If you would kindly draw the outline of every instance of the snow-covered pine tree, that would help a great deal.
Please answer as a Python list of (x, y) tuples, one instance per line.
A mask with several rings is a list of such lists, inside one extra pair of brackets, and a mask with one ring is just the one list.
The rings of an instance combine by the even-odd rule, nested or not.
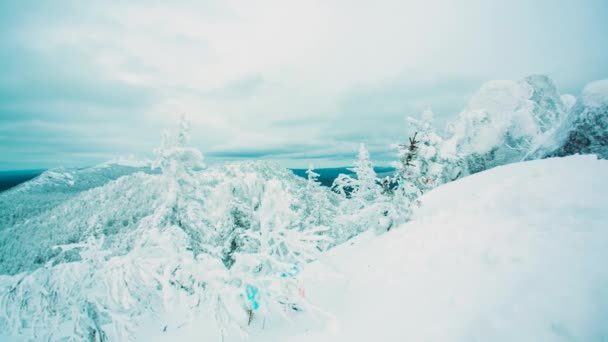
[[(322, 227), (329, 230), (332, 225), (336, 215), (336, 208), (338, 200), (337, 196), (333, 192), (327, 191), (327, 188), (323, 187), (318, 180), (319, 174), (315, 172), (312, 163), (306, 171), (307, 177), (307, 184), (305, 190), (308, 195), (303, 197), (307, 200), (304, 207), (304, 217), (303, 224), (305, 229)], [(325, 250), (331, 245), (326, 241), (320, 241), (319, 250)]]
[(396, 170), (393, 180), (397, 187), (393, 192), (395, 205), (398, 209), (400, 221), (408, 220), (414, 206), (419, 205), (418, 199), (423, 193), (432, 189), (437, 186), (451, 181), (458, 177), (459, 161), (457, 157), (445, 152), (444, 141), (435, 131), (433, 125), (433, 113), (429, 110), (425, 110), (419, 119), (409, 117), (407, 120), (413, 132), (407, 143), (396, 145), (399, 157), (398, 161), (393, 164)]
[(391, 183), (395, 184), (395, 188), (390, 192), (394, 209), (392, 213), (393, 219), (398, 222), (405, 222), (411, 217), (413, 206), (417, 204), (417, 199), (422, 194), (416, 183), (419, 175), (417, 173), (416, 162), (420, 142), (417, 138), (418, 133), (416, 132), (409, 138), (409, 142), (397, 145), (400, 160), (392, 164), (396, 169)]
[(433, 125), (433, 113), (429, 110), (425, 110), (422, 114), (420, 119), (407, 118), (413, 130), (417, 133), (415, 138), (418, 142), (416, 150), (415, 162), (410, 162), (409, 170), (417, 177), (414, 181), (421, 192), (425, 192), (441, 184), (446, 182), (444, 173), (445, 167), (448, 162), (441, 154), (443, 140), (435, 131)]
[(372, 202), (378, 198), (381, 194), (382, 190), (367, 149), (363, 143), (360, 145), (357, 157), (353, 164), (353, 170), (355, 173), (355, 178), (349, 175), (341, 174), (337, 177), (333, 184), (332, 189), (346, 197), (353, 199), (361, 205)]
[(312, 163), (306, 172), (307, 176), (307, 183), (306, 188), (308, 203), (306, 203), (306, 214), (305, 225), (309, 227), (323, 226), (328, 227), (331, 223), (331, 219), (335, 214), (330, 210), (333, 206), (329, 197), (331, 193), (326, 191), (318, 180), (319, 174), (315, 172)]
[(381, 187), (372, 163), (370, 159), (370, 155), (365, 145), (366, 144), (360, 144), (357, 160), (355, 161), (353, 170), (356, 174), (358, 186), (356, 188), (353, 194), (354, 198), (367, 202), (372, 202), (378, 199), (381, 193)]
[(333, 184), (332, 189), (342, 195), (345, 199), (340, 206), (340, 212), (330, 232), (338, 243), (346, 241), (364, 231), (371, 229), (379, 232), (389, 230), (393, 220), (389, 218), (394, 210), (388, 194), (383, 194), (383, 188), (374, 170), (369, 153), (364, 144), (361, 143), (357, 157), (353, 164), (354, 177), (343, 174), (339, 175)]

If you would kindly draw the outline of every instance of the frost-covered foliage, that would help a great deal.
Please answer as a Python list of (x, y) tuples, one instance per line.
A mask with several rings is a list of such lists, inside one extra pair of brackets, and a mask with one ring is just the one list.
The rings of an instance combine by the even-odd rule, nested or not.
[[(325, 232), (328, 228), (324, 221), (315, 219), (317, 201), (329, 209), (338, 206), (339, 197), (311, 181), (303, 180), (277, 165), (259, 162), (235, 163), (205, 170), (201, 153), (187, 144), (189, 136), (187, 124), (182, 123), (177, 134), (165, 136), (154, 163), (161, 173), (136, 172), (76, 193), (28, 217), (10, 221), (0, 232), (0, 327), (33, 340), (130, 340), (134, 327), (144, 319), (175, 308), (185, 308), (194, 317), (211, 314), (222, 328), (244, 332), (251, 316), (283, 313), (286, 306), (305, 310), (309, 307), (297, 287), (299, 271), (321, 250), (332, 243)], [(7, 200), (18, 202), (29, 197), (28, 188), (37, 191), (35, 186), (24, 184), (19, 191), (9, 191)], [(309, 196), (310, 189), (314, 189), (314, 198)], [(97, 172), (108, 172), (108, 167)], [(66, 187), (73, 186), (62, 180)]]
[(567, 117), (550, 137), (532, 154), (532, 158), (556, 156), (565, 156), (575, 154), (595, 154), (604, 159), (608, 159), (608, 80), (600, 80), (588, 84), (583, 90), (580, 97), (573, 105)]
[[(308, 195), (303, 197), (307, 202), (305, 206), (307, 208), (304, 218), (304, 223), (306, 226), (323, 228), (329, 231), (333, 225), (337, 213), (340, 197), (332, 192), (328, 192), (326, 188), (322, 186), (318, 180), (319, 174), (315, 172), (311, 164), (306, 172), (307, 178), (307, 182), (305, 191)], [(324, 250), (338, 242), (333, 238), (331, 243), (321, 241), (319, 248)]]
[(370, 155), (364, 144), (360, 144), (359, 152), (356, 159), (353, 164), (353, 170), (355, 173), (355, 177), (344, 174), (340, 174), (334, 183), (333, 189), (344, 196), (354, 199), (354, 201), (362, 203), (372, 202), (378, 198), (381, 191), (378, 185), (378, 179), (372, 163), (370, 159)]
[(450, 127), (449, 132), (451, 136), (443, 146), (442, 152), (443, 156), (456, 156), (464, 161), (464, 174), (482, 171), (492, 167), (522, 160), (564, 119), (566, 109), (552, 81), (546, 76), (537, 75), (527, 77), (519, 81), (493, 81), (485, 83), (473, 97), (454, 123)]
[(138, 172), (155, 173), (146, 162), (141, 162), (137, 165), (133, 163), (126, 163), (126, 160), (114, 160), (90, 168), (80, 169), (67, 169), (59, 168), (46, 171), (34, 179), (6, 191), (0, 193), (0, 228), (10, 227), (30, 219), (34, 219), (38, 215), (53, 208), (85, 191), (108, 183), (123, 176)]
[[(390, 182), (391, 188), (390, 193), (394, 207), (395, 219), (400, 222), (409, 220), (415, 207), (419, 204), (418, 198), (424, 193), (442, 184), (453, 180), (452, 172), (459, 169), (458, 159), (453, 156), (445, 156), (441, 152), (444, 141), (436, 132), (433, 126), (433, 113), (429, 110), (422, 112), (421, 119), (407, 118), (412, 134), (406, 142), (395, 145), (399, 159), (392, 164), (396, 170)], [(384, 181), (383, 185), (389, 183)]]
[(577, 100), (575, 96), (571, 94), (562, 94), (560, 97), (561, 100), (564, 105), (566, 113), (569, 113), (570, 111), (573, 107)]
[[(529, 99), (533, 103), (532, 112), (532, 118), (537, 129), (536, 134), (542, 134), (555, 128), (558, 123), (564, 118), (567, 112), (567, 107), (562, 100), (563, 98), (559, 93), (555, 85), (551, 79), (544, 75), (534, 75), (524, 78), (524, 82), (530, 86), (531, 92)], [(571, 99), (566, 98), (567, 101)]]
[(390, 229), (393, 223), (393, 216), (397, 213), (389, 195), (384, 193), (382, 185), (375, 172), (368, 152), (364, 144), (361, 143), (357, 157), (353, 164), (354, 177), (349, 175), (340, 174), (334, 182), (332, 189), (341, 195), (344, 199), (339, 208), (339, 213), (329, 234), (339, 243), (343, 242), (365, 231), (370, 230), (381, 232)]
[(408, 118), (408, 121), (414, 134), (410, 137), (408, 142), (396, 145), (399, 161), (392, 164), (398, 170), (395, 174), (398, 182), (406, 182), (410, 183), (417, 189), (416, 193), (421, 194), (433, 188), (450, 180), (450, 172), (449, 165), (455, 161), (440, 154), (443, 143), (443, 139), (437, 134), (433, 124), (433, 114), (430, 110), (426, 110), (422, 114), (420, 119)]

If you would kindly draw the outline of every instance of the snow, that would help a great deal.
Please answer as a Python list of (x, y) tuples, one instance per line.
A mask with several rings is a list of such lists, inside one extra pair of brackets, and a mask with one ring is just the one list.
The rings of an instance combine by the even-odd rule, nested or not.
[[(156, 323), (165, 325), (173, 321), (165, 315), (173, 309), (182, 312), (184, 321), (211, 319), (214, 327), (244, 335), (245, 321), (253, 313), (280, 317), (286, 305), (299, 310), (310, 308), (296, 285), (296, 277), (305, 265), (334, 242), (326, 232), (329, 228), (352, 229), (334, 224), (322, 225), (324, 219), (333, 222), (341, 198), (320, 184), (303, 179), (273, 163), (261, 162), (241, 162), (205, 169), (200, 151), (188, 145), (187, 124), (181, 124), (177, 135), (166, 134), (153, 165), (162, 171), (134, 172), (137, 168), (112, 165), (82, 170), (48, 172), (37, 180), (1, 194), (0, 211), (8, 213), (0, 231), (0, 329), (30, 340), (130, 340), (141, 334), (132, 333), (139, 325), (154, 317), (164, 317)], [(127, 174), (112, 181), (115, 170), (126, 170)], [(327, 205), (321, 211), (315, 203)], [(323, 220), (315, 219), (322, 212)]]
[(562, 94), (560, 97), (561, 100), (565, 107), (565, 109), (566, 113), (570, 111), (576, 102), (576, 98), (574, 95), (570, 94)]
[[(206, 169), (201, 152), (187, 144), (190, 134), (184, 121), (176, 135), (166, 135), (154, 162), (112, 162), (81, 170), (52, 169), (32, 181), (0, 194), (0, 341), (17, 341), (10, 333), (29, 340), (140, 340), (279, 341), (355, 341), (586, 340), (608, 339), (608, 327), (601, 321), (608, 313), (608, 271), (602, 261), (606, 259), (608, 208), (608, 162), (592, 156), (575, 156), (501, 166), (424, 192), (424, 197), (402, 198), (379, 186), (366, 149), (362, 144), (355, 166), (357, 177), (341, 176), (352, 191), (341, 196), (320, 185), (311, 167), (305, 180), (270, 162), (239, 162)], [(558, 120), (563, 105), (548, 77), (534, 76), (519, 82), (489, 82), (476, 97), (460, 123), (479, 125), (462, 131), (466, 144), (496, 129), (501, 117), (506, 118), (505, 144), (526, 131), (517, 125), (533, 120), (537, 137), (543, 129), (541, 124)], [(571, 146), (595, 146), (604, 142), (606, 105), (595, 107), (606, 87), (591, 83), (573, 107), (568, 120), (584, 118), (585, 127), (595, 125), (593, 144)]]
[(605, 79), (592, 82), (585, 86), (582, 92), (581, 98), (582, 98), (584, 104), (588, 107), (599, 107), (608, 105), (608, 79)]
[[(332, 250), (305, 270), (300, 280), (308, 299), (319, 308), (316, 320), (300, 313), (292, 314), (291, 321), (258, 318), (249, 328), (251, 341), (468, 341), (600, 341), (608, 338), (608, 325), (604, 324), (608, 311), (608, 270), (605, 266), (608, 241), (608, 178), (608, 163), (591, 156), (573, 156), (507, 165), (474, 175), (440, 187), (425, 195), (414, 220), (378, 237), (366, 233)], [(219, 334), (205, 321), (175, 329), (170, 328), (164, 333), (153, 333), (156, 341), (219, 340)], [(225, 342), (245, 340), (233, 335), (227, 335)]]
[(578, 154), (595, 154), (604, 159), (608, 158), (608, 79), (591, 82), (585, 86), (580, 96), (569, 112), (566, 118), (560, 122), (556, 129), (552, 131), (536, 149), (530, 153), (531, 159), (537, 158)]
[[(485, 153), (501, 143), (503, 134), (508, 128), (514, 116), (521, 116), (532, 111), (533, 103), (529, 100), (532, 90), (530, 86), (516, 81), (498, 80), (485, 83), (471, 99), (466, 107), (460, 115), (454, 127), (454, 135), (450, 141), (454, 144), (458, 144), (465, 153)], [(529, 131), (535, 128), (527, 127)], [(477, 131), (476, 127), (483, 127)], [(456, 146), (452, 147), (456, 153)]]
[[(49, 170), (29, 181), (8, 190), (0, 193), (0, 227), (7, 228), (31, 220), (88, 190), (107, 184), (121, 177), (139, 172), (156, 173), (148, 167), (136, 167), (110, 163), (105, 163), (91, 168), (77, 169), (67, 169), (61, 168)], [(0, 231), (0, 236), (5, 233), (7, 229)]]
[(501, 80), (484, 83), (455, 121), (450, 127), (451, 136), (445, 141), (440, 153), (447, 158), (458, 157), (464, 159), (465, 173), (475, 173), (493, 167), (523, 160), (528, 155), (530, 150), (536, 149), (565, 117), (566, 109), (552, 80), (545, 75), (532, 75), (518, 81)]

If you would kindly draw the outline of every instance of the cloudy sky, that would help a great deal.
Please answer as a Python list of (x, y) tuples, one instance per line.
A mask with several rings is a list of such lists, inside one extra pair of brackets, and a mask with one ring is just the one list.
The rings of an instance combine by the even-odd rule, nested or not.
[(0, 1), (0, 169), (23, 169), (90, 165), (122, 155), (149, 156), (163, 129), (172, 128), (182, 112), (193, 122), (194, 144), (201, 149), (210, 163), (239, 158), (263, 158), (277, 160), (289, 167), (345, 165), (355, 154), (359, 141), (368, 144), (376, 164), (387, 164), (393, 157), (388, 145), (406, 138), (405, 117), (429, 108), (434, 111), (440, 125), (453, 118), (484, 81), (495, 79), (517, 79), (536, 72), (550, 75), (562, 93), (577, 93), (588, 81), (608, 77), (608, 0), (548, 1), (426, 0), (370, 1), (314, 0), (300, 1), (274, 0), (248, 1), (23, 1)]

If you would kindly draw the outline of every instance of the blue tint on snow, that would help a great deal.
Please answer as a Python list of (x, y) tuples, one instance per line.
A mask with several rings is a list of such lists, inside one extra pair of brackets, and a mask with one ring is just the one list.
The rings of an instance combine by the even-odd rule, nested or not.
[(246, 295), (247, 298), (250, 303), (253, 310), (258, 310), (259, 308), (259, 303), (257, 299), (257, 295), (259, 291), (257, 287), (253, 286), (254, 285), (247, 284), (245, 289)]

